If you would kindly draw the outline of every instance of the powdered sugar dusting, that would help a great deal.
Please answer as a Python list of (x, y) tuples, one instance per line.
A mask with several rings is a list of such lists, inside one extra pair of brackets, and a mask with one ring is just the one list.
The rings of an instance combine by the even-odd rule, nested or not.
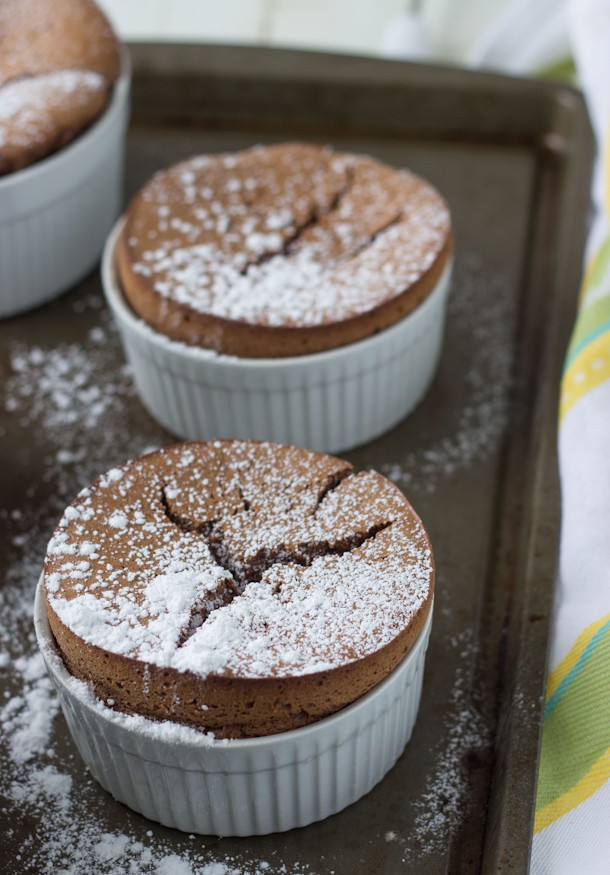
[(58, 144), (64, 144), (93, 120), (102, 110), (106, 102), (108, 90), (107, 81), (97, 73), (83, 70), (61, 70), (44, 75), (17, 79), (0, 87), (0, 172), (19, 168), (43, 157), (56, 148)]
[(97, 73), (81, 70), (62, 70), (39, 77), (25, 78), (4, 85), (0, 92), (0, 133), (4, 126), (14, 120), (18, 114), (27, 112), (27, 120), (34, 127), (40, 124), (40, 117), (51, 99), (60, 95), (66, 99), (86, 101), (88, 95), (82, 93), (81, 88), (98, 90), (105, 87), (103, 78)]
[[(333, 153), (330, 149), (291, 144), (277, 147), (260, 147), (232, 156), (209, 156), (203, 164), (196, 158), (156, 175), (132, 206), (124, 232), (132, 269), (151, 292), (201, 313), (254, 325), (302, 327), (326, 325), (370, 311), (409, 288), (429, 270), (447, 241), (450, 223), (447, 205), (433, 188), (406, 171), (398, 172), (367, 158)], [(226, 157), (233, 157), (230, 176), (226, 175)]]
[[(63, 623), (87, 643), (109, 651), (200, 675), (225, 674), (234, 677), (282, 677), (325, 671), (374, 653), (405, 629), (429, 598), (433, 562), (425, 533), (400, 492), (375, 473), (351, 474), (345, 463), (301, 450), (264, 444), (218, 442), (213, 444), (189, 444), (150, 454), (106, 475), (68, 508), (48, 546), (45, 573), (50, 604)], [(193, 627), (193, 608), (201, 615)]]

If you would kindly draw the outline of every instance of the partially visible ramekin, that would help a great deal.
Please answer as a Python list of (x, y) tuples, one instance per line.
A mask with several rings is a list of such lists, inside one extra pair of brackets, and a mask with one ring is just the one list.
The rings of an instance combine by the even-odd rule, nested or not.
[(110, 102), (103, 114), (89, 129), (63, 149), (28, 167), (0, 178), (0, 317), (4, 318), (22, 313), (50, 300), (76, 283), (94, 267), (99, 258), (107, 235), (122, 207), (124, 142), (129, 113), (130, 65), (125, 54), (122, 74), (114, 86)]
[(406, 416), (425, 395), (436, 370), (441, 350), (451, 268), (450, 262), (433, 291), (411, 314), (381, 333), (349, 345), (319, 353), (287, 358), (249, 359), (222, 355), (174, 341), (152, 329), (131, 311), (120, 286), (115, 263), (115, 250), (122, 223), (118, 223), (109, 237), (102, 260), (102, 278), (106, 297), (119, 329), (140, 397), (150, 414), (172, 434), (185, 439), (241, 438), (273, 441), (325, 452), (339, 452), (364, 443), (389, 430)]
[(46, 616), (41, 576), (36, 593), (35, 624), (37, 638), (67, 722), (80, 753), (95, 779), (115, 798), (150, 819), (187, 832), (228, 836), (262, 835), (303, 826), (337, 813), (369, 792), (394, 765), (411, 736), (419, 708), (426, 652), (432, 621), (432, 610), (416, 643), (396, 669), (372, 691), (337, 714), (300, 729), (265, 737), (240, 740), (217, 740), (186, 726), (117, 713), (95, 698), (88, 685), (74, 678), (67, 670), (56, 647)]

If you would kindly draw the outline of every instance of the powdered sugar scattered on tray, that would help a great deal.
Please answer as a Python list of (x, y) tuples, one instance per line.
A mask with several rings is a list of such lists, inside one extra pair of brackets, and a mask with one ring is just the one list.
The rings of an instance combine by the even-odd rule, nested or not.
[[(442, 748), (435, 752), (434, 761), (423, 792), (414, 802), (416, 812), (414, 833), (412, 840), (423, 853), (430, 854), (445, 846), (447, 835), (455, 834), (467, 811), (469, 792), (468, 758), (486, 750), (490, 741), (487, 729), (480, 713), (473, 703), (469, 686), (471, 682), (462, 665), (458, 661), (455, 680), (447, 706), (445, 720), (445, 731)], [(461, 635), (457, 643), (462, 651), (462, 660), (467, 661), (472, 655), (473, 648), (467, 632)]]
[(420, 860), (422, 871), (428, 871), (428, 861), (436, 854), (443, 854), (451, 837), (456, 836), (466, 815), (470, 813), (469, 766), (479, 757), (484, 761), (491, 742), (489, 730), (479, 709), (473, 701), (469, 674), (476, 648), (469, 630), (465, 630), (449, 642), (448, 655), (454, 676), (443, 718), (444, 729), (441, 744), (430, 754), (430, 766), (423, 790), (420, 795), (410, 800), (414, 813), (413, 824), (407, 833), (397, 827), (384, 833), (383, 838), (386, 843), (396, 843), (402, 850), (402, 862), (408, 872), (413, 860)]
[(0, 708), (0, 723), (7, 734), (10, 753), (14, 762), (21, 765), (31, 760), (49, 744), (53, 723), (59, 709), (58, 703), (45, 667), (42, 655), (36, 653), (31, 657), (21, 656), (13, 660), (12, 664), (24, 686), (24, 695), (12, 697)]
[(512, 364), (512, 335), (515, 318), (511, 311), (510, 289), (502, 275), (484, 275), (480, 263), (475, 256), (466, 256), (457, 263), (454, 281), (454, 292), (449, 299), (447, 319), (456, 331), (472, 338), (462, 379), (465, 402), (458, 408), (453, 429), (440, 435), (417, 451), (407, 451), (403, 457), (380, 466), (382, 473), (407, 490), (414, 484), (418, 490), (432, 492), (455, 474), (490, 456), (498, 447), (507, 423), (509, 393)]
[[(20, 413), (21, 426), (28, 427), (38, 420), (43, 420), (45, 432), (57, 438), (65, 433), (66, 428), (75, 424), (89, 432), (95, 429), (105, 417), (110, 416), (122, 398), (133, 394), (129, 381), (120, 379), (121, 371), (110, 380), (104, 366), (112, 360), (103, 347), (109, 337), (101, 327), (91, 332), (88, 345), (64, 344), (49, 350), (36, 346), (28, 348), (17, 342), (11, 348), (11, 365), (13, 374), (8, 381), (6, 406), (9, 412)], [(58, 449), (59, 461), (68, 461), (66, 455), (68, 449)]]

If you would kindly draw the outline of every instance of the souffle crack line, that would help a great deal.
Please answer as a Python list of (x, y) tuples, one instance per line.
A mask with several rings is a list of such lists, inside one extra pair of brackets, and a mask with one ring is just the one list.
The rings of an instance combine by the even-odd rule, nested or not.
[[(233, 555), (230, 549), (223, 546), (222, 523), (217, 519), (200, 524), (184, 519), (172, 512), (164, 488), (162, 492), (162, 501), (169, 519), (185, 532), (194, 532), (206, 538), (209, 550), (217, 565), (228, 573), (228, 578), (221, 580), (216, 590), (196, 599), (193, 604), (187, 626), (180, 633), (178, 647), (182, 647), (186, 642), (207, 619), (212, 611), (226, 605), (235, 598), (242, 595), (250, 583), (260, 582), (263, 574), (279, 564), (287, 565), (293, 563), (306, 567), (319, 557), (326, 555), (341, 555), (356, 549), (392, 524), (394, 520), (379, 523), (334, 542), (328, 539), (300, 542), (293, 547), (279, 546), (271, 550), (266, 548), (260, 551), (246, 565)], [(314, 518), (325, 497), (338, 487), (348, 472), (324, 491), (313, 514)], [(282, 585), (280, 581), (272, 585), (273, 595), (279, 595)], [(249, 502), (244, 501), (243, 513), (248, 513)]]
[(301, 355), (342, 346), (384, 330), (412, 312), (429, 295), (443, 273), (453, 250), (450, 215), (445, 201), (429, 183), (407, 170), (397, 170), (368, 156), (336, 152), (329, 148), (301, 142), (254, 147), (238, 153), (197, 156), (158, 172), (134, 198), (127, 210), (116, 248), (118, 275), (126, 299), (135, 313), (155, 330), (181, 342), (229, 355), (258, 358)]

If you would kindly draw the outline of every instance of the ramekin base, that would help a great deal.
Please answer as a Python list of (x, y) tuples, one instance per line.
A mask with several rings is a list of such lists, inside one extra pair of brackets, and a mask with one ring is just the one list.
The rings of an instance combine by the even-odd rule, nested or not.
[(304, 826), (337, 813), (369, 792), (392, 768), (412, 734), (420, 702), (426, 653), (432, 621), (432, 609), (418, 640), (397, 668), (371, 692), (336, 714), (308, 726), (276, 735), (242, 740), (218, 740), (189, 727), (117, 713), (95, 698), (88, 685), (69, 674), (57, 649), (47, 620), (41, 578), (36, 592), (35, 625), (38, 641), (70, 730), (83, 760), (99, 783), (118, 800), (152, 820), (186, 832), (231, 836), (262, 835)]

